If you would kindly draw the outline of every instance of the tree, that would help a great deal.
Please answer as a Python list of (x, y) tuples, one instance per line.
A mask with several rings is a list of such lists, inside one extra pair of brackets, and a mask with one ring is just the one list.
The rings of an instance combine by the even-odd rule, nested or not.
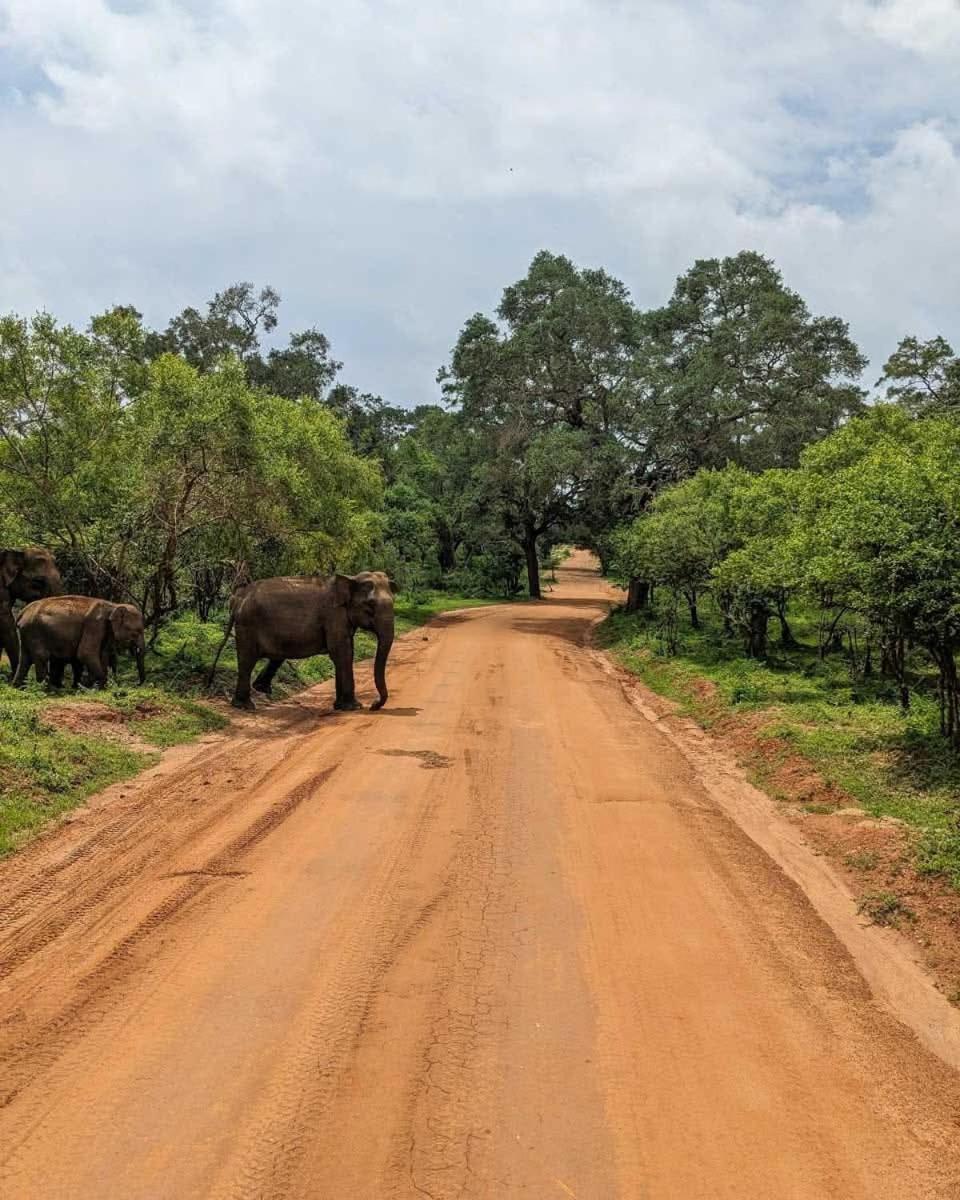
[(387, 404), (380, 396), (361, 392), (355, 387), (339, 384), (332, 388), (324, 401), (327, 407), (341, 419), (351, 443), (358, 453), (374, 457), (380, 461), (388, 478), (392, 477), (394, 456), (402, 437), (411, 427), (411, 415), (407, 410)]
[(246, 357), (247, 373), (251, 383), (279, 396), (293, 400), (304, 398), (322, 402), (343, 364), (330, 357), (330, 342), (317, 328), (291, 334), (287, 348), (269, 350), (265, 358), (258, 351)]
[(573, 430), (549, 428), (530, 436), (520, 425), (500, 425), (489, 435), (483, 460), (475, 472), (474, 504), (488, 514), (495, 514), (504, 532), (523, 552), (527, 574), (529, 596), (541, 598), (539, 544), (542, 537), (570, 520), (578, 498), (577, 472), (583, 455), (583, 434)]
[(261, 334), (271, 332), (276, 326), (280, 295), (268, 285), (257, 291), (250, 282), (241, 282), (229, 286), (208, 302), (206, 315), (191, 306), (172, 319), (163, 334), (152, 334), (148, 340), (148, 352), (152, 358), (164, 353), (176, 353), (200, 371), (211, 371), (224, 356), (234, 355), (244, 362), (259, 355)]
[(855, 382), (866, 363), (839, 317), (812, 317), (801, 297), (786, 287), (774, 265), (760, 254), (745, 251), (732, 258), (701, 260), (679, 280), (667, 306), (645, 314), (643, 360), (639, 368), (645, 387), (644, 415), (651, 454), (663, 475), (680, 478), (705, 466), (722, 466), (729, 460), (753, 470), (796, 464), (801, 447), (828, 435), (863, 407), (864, 395)]
[[(641, 578), (674, 594), (688, 606), (692, 627), (699, 628), (699, 595), (712, 584), (716, 572), (730, 552), (740, 544), (740, 536), (731, 513), (738, 491), (748, 484), (750, 477), (738, 467), (730, 467), (722, 471), (704, 470), (689, 479), (661, 491), (643, 515), (621, 531), (617, 539), (617, 568), (622, 579)], [(730, 603), (724, 608), (729, 616)]]
[(447, 368), (439, 374), (448, 402), (458, 405), (467, 427), (483, 440), (486, 466), (476, 476), (483, 495), (502, 517), (504, 531), (524, 552), (531, 595), (539, 595), (538, 539), (564, 525), (577, 528), (583, 540), (601, 547), (613, 513), (618, 521), (639, 507), (639, 494), (620, 429), (625, 425), (633, 391), (633, 360), (639, 341), (639, 318), (622, 284), (602, 271), (577, 269), (567, 258), (542, 252), (535, 257), (526, 276), (504, 292), (494, 320), (478, 313), (466, 323)]
[(770, 616), (775, 612), (780, 626), (780, 645), (792, 650), (797, 644), (789, 624), (787, 609), (790, 598), (801, 586), (802, 576), (793, 541), (802, 485), (802, 476), (796, 470), (772, 469), (757, 476), (741, 475), (731, 496), (728, 517), (732, 532), (729, 551), (713, 571), (714, 590), (732, 621), (739, 624), (745, 635), (747, 652), (752, 657), (765, 657), (767, 652), (767, 628)]
[(886, 395), (915, 416), (960, 413), (960, 358), (955, 357), (951, 345), (940, 336), (923, 342), (915, 337), (905, 337), (886, 363), (878, 386), (886, 384)]
[(836, 601), (863, 615), (899, 648), (899, 680), (903, 688), (902, 649), (904, 642), (923, 647), (937, 666), (942, 732), (960, 748), (960, 686), (957, 679), (956, 655), (960, 647), (960, 484), (956, 469), (960, 448), (960, 426), (948, 419), (914, 421), (893, 406), (882, 406), (823, 443), (805, 451), (802, 464), (803, 484), (795, 545), (810, 592), (828, 592)]
[(132, 467), (123, 434), (125, 415), (144, 383), (139, 355), (143, 335), (133, 310), (118, 310), (94, 319), (91, 335), (60, 324), (43, 312), (29, 321), (15, 316), (0, 318), (0, 502), (30, 541), (47, 542), (60, 548), (66, 584), (82, 590), (98, 578), (100, 554), (109, 536), (105, 531), (126, 496)]

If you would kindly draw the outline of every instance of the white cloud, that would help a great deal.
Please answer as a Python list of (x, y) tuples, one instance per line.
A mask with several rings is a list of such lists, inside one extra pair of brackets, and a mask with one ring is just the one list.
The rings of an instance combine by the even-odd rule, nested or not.
[(865, 0), (845, 4), (845, 16), (853, 27), (863, 29), (892, 44), (923, 54), (955, 54), (960, 45), (960, 3), (956, 0), (882, 0), (878, 3)]
[(323, 7), (310, 0), (268, 6), (258, 0), (0, 0), (0, 156), (15, 168), (0, 175), (0, 308), (45, 306), (76, 320), (116, 300), (137, 302), (155, 323), (237, 277), (273, 282), (284, 295), (287, 323), (327, 329), (351, 379), (409, 403), (431, 397), (433, 373), (471, 310), (490, 306), (542, 245), (606, 267), (627, 280), (642, 303), (661, 302), (692, 258), (754, 246), (772, 255), (818, 310), (843, 314), (873, 358), (885, 356), (902, 332), (951, 331), (960, 287), (955, 254), (960, 195), (955, 131), (960, 107), (952, 58), (941, 52), (956, 32), (956, 5), (938, 0), (757, 5), (746, 0), (513, 0), (436, 5), (425, 0), (382, 0)]

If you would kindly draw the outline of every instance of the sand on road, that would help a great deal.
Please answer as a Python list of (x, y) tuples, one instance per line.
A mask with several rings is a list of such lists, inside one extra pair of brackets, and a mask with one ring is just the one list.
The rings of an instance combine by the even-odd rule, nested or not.
[(396, 643), (386, 711), (332, 715), (326, 686), (258, 713), (105, 798), (0, 866), (0, 1194), (6, 1200), (186, 1198), (645, 1200), (923, 1200), (960, 1197), (960, 1081), (875, 1002), (853, 962), (804, 895), (712, 800), (676, 747), (628, 703), (617, 681), (582, 645), (609, 595), (586, 557), (575, 557), (544, 602), (452, 614)]

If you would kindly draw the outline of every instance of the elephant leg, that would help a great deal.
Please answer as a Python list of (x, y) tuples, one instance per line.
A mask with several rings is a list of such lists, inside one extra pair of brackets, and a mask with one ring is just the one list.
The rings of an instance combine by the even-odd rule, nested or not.
[(49, 674), (50, 657), (45, 651), (37, 651), (32, 655), (36, 681), (42, 684), (47, 682)]
[(4, 601), (0, 601), (0, 649), (6, 652), (11, 667), (11, 677), (16, 677), (20, 658), (20, 641), (16, 622), (9, 604)]
[(352, 638), (347, 638), (343, 644), (330, 651), (335, 667), (335, 699), (334, 708), (339, 711), (353, 711), (363, 707), (356, 698), (353, 665), (353, 647)]
[(238, 666), (237, 682), (232, 704), (235, 707), (248, 710), (254, 710), (254, 705), (250, 695), (251, 689), (251, 676), (258, 660), (257, 648), (248, 637), (244, 636), (242, 632), (238, 631), (236, 642)]
[(49, 677), (50, 683), (50, 687), (58, 690), (62, 688), (65, 670), (67, 664), (67, 660), (60, 658), (51, 658), (50, 663)]
[(13, 686), (19, 688), (23, 686), (26, 682), (29, 670), (33, 662), (32, 656), (27, 647), (23, 647), (22, 653), (19, 655), (15, 672), (13, 679)]
[(73, 684), (73, 690), (78, 690), (81, 686), (83, 675), (83, 664), (75, 657), (70, 660), (72, 672)]
[(82, 668), (86, 668), (89, 673), (93, 687), (98, 690), (103, 690), (107, 681), (107, 677), (100, 654), (94, 653), (81, 652), (78, 660)]
[(281, 658), (271, 658), (265, 667), (257, 676), (252, 685), (253, 689), (265, 695), (270, 696), (271, 692), (273, 679), (285, 660)]

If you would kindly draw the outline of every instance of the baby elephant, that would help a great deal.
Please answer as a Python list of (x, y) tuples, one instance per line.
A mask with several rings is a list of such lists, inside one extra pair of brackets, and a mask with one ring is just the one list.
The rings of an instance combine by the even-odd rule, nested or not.
[(85, 668), (95, 687), (102, 689), (106, 683), (108, 666), (116, 667), (116, 648), (128, 648), (136, 661), (140, 683), (145, 681), (145, 644), (143, 615), (135, 605), (115, 604), (104, 600), (82, 596), (56, 596), (32, 602), (20, 614), (18, 622), (21, 652), (14, 684), (19, 687), (25, 682), (30, 666), (34, 664), (37, 680), (43, 682), (49, 677), (52, 685), (60, 687), (66, 664), (72, 663), (75, 687)]

